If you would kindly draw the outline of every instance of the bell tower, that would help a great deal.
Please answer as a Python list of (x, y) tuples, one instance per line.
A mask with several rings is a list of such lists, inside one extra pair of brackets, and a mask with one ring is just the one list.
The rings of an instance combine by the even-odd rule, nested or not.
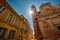
[(32, 4), (31, 9), (33, 12), (34, 14), (36, 12), (36, 8), (34, 4), (33, 6)]
[(35, 5), (32, 5), (31, 8), (32, 12), (33, 10), (32, 17), (34, 29), (35, 39), (37, 40), (41, 40), (41, 34), (38, 21), (37, 15), (38, 11), (37, 13)]

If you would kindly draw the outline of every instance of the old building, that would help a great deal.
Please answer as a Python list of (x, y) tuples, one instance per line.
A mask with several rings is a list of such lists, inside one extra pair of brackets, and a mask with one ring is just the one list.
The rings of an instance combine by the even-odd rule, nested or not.
[[(31, 8), (33, 12), (33, 14), (32, 15), (33, 17), (32, 18), (33, 18), (33, 23), (34, 23), (35, 32), (36, 34), (35, 35), (38, 34), (38, 32), (36, 32), (37, 31), (37, 29), (40, 29), (38, 31), (40, 31), (41, 33), (42, 40), (60, 40), (60, 4), (57, 5), (51, 5), (50, 3), (45, 3), (40, 6), (40, 9), (39, 12), (37, 12), (35, 11), (36, 8)], [(38, 25), (37, 26), (35, 26), (37, 21), (38, 22)], [(37, 40), (40, 40), (38, 39), (39, 37), (37, 38)], [(35, 13), (34, 13), (35, 12)], [(34, 20), (35, 20), (35, 21)], [(39, 25), (39, 26), (38, 26)], [(35, 27), (36, 27), (36, 28)], [(39, 35), (40, 35), (40, 34)], [(37, 37), (37, 36), (36, 36)]]
[(22, 26), (20, 31), (21, 35), (22, 36), (24, 37), (20, 40), (24, 39), (22, 40), (35, 40), (35, 35), (34, 37), (33, 32), (31, 28), (30, 27), (28, 20), (22, 15), (20, 15), (20, 17), (22, 20), (23, 21), (21, 25)]
[(20, 34), (24, 37), (20, 40), (24, 39), (22, 40), (32, 40), (33, 31), (32, 30), (30, 27), (28, 20), (22, 15), (20, 15), (20, 17), (22, 20), (23, 21), (21, 25), (22, 26), (20, 32), (23, 34)]
[[(30, 33), (32, 34), (32, 29), (31, 31), (30, 25), (27, 19), (23, 16), (21, 18), (21, 15), (18, 15), (16, 11), (15, 13), (15, 11), (5, 0), (1, 0), (0, 3), (0, 40), (29, 40), (29, 36), (27, 36), (31, 34)], [(23, 19), (22, 20), (22, 18), (23, 18)]]
[(41, 30), (40, 32), (39, 24), (37, 20), (37, 15), (38, 11), (37, 13), (36, 8), (34, 4), (33, 6), (32, 4), (31, 9), (33, 12), (32, 16), (34, 28), (35, 35), (34, 33), (35, 37), (35, 39), (40, 40), (42, 39)]
[(14, 39), (18, 40), (19, 39), (19, 35), (20, 23), (21, 23), (20, 18), (18, 15), (14, 10), (15, 9), (11, 9), (13, 8), (4, 0), (1, 0), (0, 3), (0, 40), (4, 40), (2, 39), (6, 40), (9, 39), (12, 40), (12, 39), (16, 40)]

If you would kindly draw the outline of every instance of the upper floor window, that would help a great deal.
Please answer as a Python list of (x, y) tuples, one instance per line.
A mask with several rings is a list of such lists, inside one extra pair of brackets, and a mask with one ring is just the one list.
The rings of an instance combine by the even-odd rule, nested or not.
[(60, 26), (57, 26), (57, 28), (60, 32)]
[(0, 9), (4, 6), (0, 5)]
[(18, 19), (16, 19), (14, 24), (16, 27), (18, 23)]
[(8, 37), (10, 39), (14, 37), (14, 35), (15, 31), (11, 30)]
[(5, 7), (1, 5), (0, 6), (0, 16), (5, 9)]
[(7, 19), (7, 22), (10, 22), (13, 16), (14, 15), (10, 14)]
[(5, 32), (6, 34), (7, 29), (0, 28), (0, 38), (4, 38)]
[(5, 7), (3, 7), (2, 10), (3, 12), (5, 9)]
[(34, 19), (37, 21), (37, 18)]

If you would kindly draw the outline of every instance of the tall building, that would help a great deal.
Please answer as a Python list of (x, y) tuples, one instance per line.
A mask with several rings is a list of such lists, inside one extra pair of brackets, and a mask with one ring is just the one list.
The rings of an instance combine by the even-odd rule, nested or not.
[[(33, 11), (32, 18), (33, 18), (34, 28), (35, 29), (35, 35), (38, 34), (41, 35), (37, 32), (36, 31), (40, 31), (41, 33), (42, 40), (60, 40), (60, 4), (57, 5), (51, 5), (51, 3), (45, 3), (40, 6), (40, 9), (39, 12), (35, 11), (36, 8), (31, 8), (31, 9), (34, 9), (32, 10)], [(38, 22), (38, 25), (36, 25), (36, 22)], [(38, 38), (40, 37), (37, 38), (37, 36), (36, 36), (37, 40), (39, 40)], [(38, 28), (39, 30), (37, 30)], [(35, 11), (35, 14), (34, 11)], [(40, 25), (38, 26), (38, 25)], [(36, 27), (36, 28), (35, 27)]]
[(35, 32), (34, 36), (35, 34), (35, 39), (40, 40), (42, 39), (41, 30), (40, 32), (39, 24), (37, 20), (37, 15), (38, 11), (37, 13), (35, 5), (32, 5), (31, 8), (32, 12), (33, 10), (32, 16), (34, 28), (34, 34)]
[[(1, 0), (0, 3), (0, 40), (30, 40), (29, 37), (30, 39), (29, 35), (33, 34), (32, 33), (32, 29), (31, 31), (30, 25), (27, 19), (23, 16), (21, 18), (21, 15), (18, 15), (16, 11), (15, 13), (15, 10), (5, 1), (7, 0)], [(30, 34), (30, 33), (31, 33), (32, 34)]]

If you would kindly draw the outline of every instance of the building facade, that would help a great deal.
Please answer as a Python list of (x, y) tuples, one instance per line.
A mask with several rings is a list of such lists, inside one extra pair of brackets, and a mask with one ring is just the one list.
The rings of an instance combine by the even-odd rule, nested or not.
[[(40, 9), (39, 12), (36, 12), (35, 13), (33, 12), (32, 16), (34, 15), (34, 17), (32, 17), (34, 19), (33, 21), (33, 23), (38, 22), (38, 25), (37, 25), (35, 30), (37, 31), (36, 29), (38, 29), (39, 28), (39, 30), (37, 30), (41, 32), (41, 40), (60, 40), (60, 4), (57, 5), (51, 5), (51, 3), (45, 3), (40, 6)], [(32, 12), (35, 8), (34, 9), (32, 8)], [(36, 17), (36, 21), (34, 21)], [(39, 37), (37, 38), (37, 40), (40, 40), (38, 39)], [(34, 24), (34, 27), (35, 27), (35, 24)], [(38, 33), (35, 33), (38, 34)], [(36, 15), (36, 16), (35, 16)], [(38, 26), (39, 25), (39, 26)], [(37, 37), (37, 36), (36, 36)]]
[[(22, 39), (27, 40), (32, 40), (33, 34), (33, 32), (31, 28), (30, 27), (28, 20), (22, 15), (20, 15), (21, 18), (23, 22), (22, 21), (21, 27), (22, 25), (21, 29), (23, 30), (20, 31), (24, 33), (21, 34), (24, 38)], [(23, 34), (24, 35), (22, 35), (22, 34)], [(33, 37), (33, 39), (34, 39), (34, 38)]]
[[(17, 12), (15, 12), (15, 10), (6, 2), (6, 0), (2, 0), (0, 1), (0, 40), (29, 40), (29, 36), (28, 35), (29, 35), (29, 33), (32, 33), (32, 31), (30, 27), (29, 23), (26, 18), (23, 16), (21, 17), (22, 16), (17, 14)], [(23, 19), (22, 19), (23, 18)]]

